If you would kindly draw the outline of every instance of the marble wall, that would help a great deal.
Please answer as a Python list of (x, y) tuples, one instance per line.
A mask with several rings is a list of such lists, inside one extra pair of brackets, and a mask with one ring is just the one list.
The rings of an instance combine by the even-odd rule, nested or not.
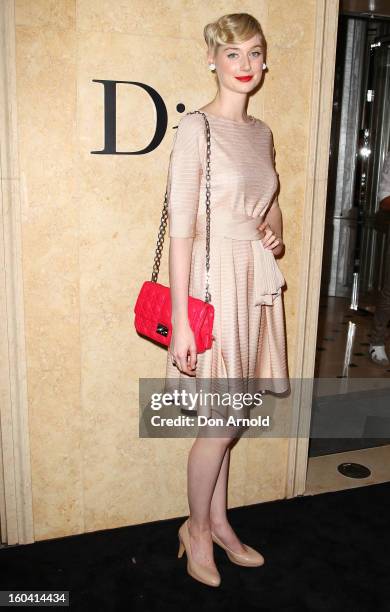
[[(247, 0), (236, 2), (111, 0), (16, 0), (16, 76), (22, 212), (23, 270), (29, 415), (35, 540), (40, 540), (185, 515), (188, 511), (186, 492), (187, 455), (192, 439), (138, 439), (138, 377), (164, 376), (166, 352), (139, 337), (134, 330), (132, 308), (142, 281), (150, 277), (165, 187), (168, 158), (180, 113), (175, 106), (182, 102), (189, 111), (208, 103), (215, 94), (214, 76), (208, 71), (202, 32), (204, 25), (225, 13), (244, 11), (254, 14), (262, 24), (268, 43), (267, 72), (263, 88), (250, 102), (249, 113), (265, 120), (273, 130), (281, 188), (279, 202), (283, 212), (286, 256), (279, 262), (289, 286), (285, 294), (290, 372), (292, 376), (299, 291), (299, 269), (308, 148), (316, 8), (316, 0)], [(138, 81), (152, 85), (162, 97), (168, 109), (168, 129), (159, 147), (147, 155), (99, 155), (90, 153), (104, 148), (103, 87), (93, 79)], [(283, 439), (242, 439), (232, 452), (229, 498), (229, 508), (285, 497), (288, 441)], [(153, 104), (142, 89), (118, 85), (117, 150), (139, 150), (153, 137), (155, 122)], [(168, 283), (166, 242), (159, 280)]]

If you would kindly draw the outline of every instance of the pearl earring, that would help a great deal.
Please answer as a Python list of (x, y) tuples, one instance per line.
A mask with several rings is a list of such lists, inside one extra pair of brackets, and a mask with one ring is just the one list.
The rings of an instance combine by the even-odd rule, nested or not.
[(210, 63), (212, 64), (209, 64), (209, 69), (211, 70), (215, 70), (216, 67), (214, 63)]
[(267, 66), (266, 63), (263, 63), (263, 68), (264, 70)]

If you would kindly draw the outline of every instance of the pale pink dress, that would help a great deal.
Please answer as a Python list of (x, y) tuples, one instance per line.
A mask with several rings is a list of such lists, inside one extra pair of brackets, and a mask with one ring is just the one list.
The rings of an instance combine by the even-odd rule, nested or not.
[[(205, 113), (210, 125), (211, 143), (211, 199), (210, 280), (209, 289), (215, 310), (213, 333), (215, 337), (212, 348), (197, 356), (196, 378), (181, 372), (171, 361), (171, 356), (167, 353), (165, 390), (186, 388), (193, 391), (202, 383), (202, 390), (208, 384), (207, 390), (229, 389), (234, 393), (236, 389), (261, 390), (283, 393), (289, 389), (287, 366), (285, 324), (282, 288), (285, 281), (272, 251), (266, 251), (262, 245), (257, 228), (272, 202), (277, 199), (278, 176), (275, 170), (272, 132), (264, 121), (250, 116), (250, 122), (243, 123)], [(182, 116), (175, 134), (168, 170), (168, 203), (169, 237), (194, 237), (189, 285), (189, 295), (205, 300), (206, 260), (205, 236), (206, 220), (206, 132), (204, 117), (198, 113)], [(214, 417), (210, 406), (199, 405), (196, 413)], [(230, 407), (216, 410), (225, 417), (238, 414)]]

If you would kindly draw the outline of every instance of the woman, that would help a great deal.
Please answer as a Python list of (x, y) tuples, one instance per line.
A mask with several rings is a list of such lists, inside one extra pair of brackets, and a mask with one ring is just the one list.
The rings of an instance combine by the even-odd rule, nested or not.
[[(241, 381), (241, 387), (247, 389), (248, 381), (256, 381), (257, 389), (284, 392), (288, 386), (283, 307), (281, 288), (285, 281), (275, 261), (275, 256), (283, 252), (282, 221), (276, 191), (278, 180), (274, 165), (274, 152), (271, 129), (262, 121), (246, 114), (248, 96), (260, 83), (264, 68), (265, 42), (260, 23), (251, 15), (241, 13), (224, 16), (204, 28), (209, 68), (216, 72), (218, 88), (215, 98), (208, 104), (181, 119), (175, 137), (168, 171), (169, 264), (173, 331), (167, 357), (166, 380), (173, 379), (183, 387), (190, 381), (202, 379), (221, 386), (224, 380)], [(239, 539), (227, 520), (227, 483), (231, 445), (242, 429), (229, 425), (215, 436), (205, 435), (196, 438), (188, 457), (188, 493), (190, 516), (179, 529), (179, 557), (186, 551), (188, 573), (196, 579), (212, 586), (220, 585), (220, 576), (213, 559), (213, 541), (225, 549), (231, 561), (240, 565), (257, 566), (265, 563), (262, 555)], [(210, 295), (215, 311), (212, 348), (197, 355), (195, 339), (187, 317), (187, 295), (205, 299), (206, 242), (206, 215), (205, 208), (207, 135), (203, 112), (210, 125), (211, 169)], [(198, 414), (226, 417), (234, 412), (229, 408), (198, 406)]]

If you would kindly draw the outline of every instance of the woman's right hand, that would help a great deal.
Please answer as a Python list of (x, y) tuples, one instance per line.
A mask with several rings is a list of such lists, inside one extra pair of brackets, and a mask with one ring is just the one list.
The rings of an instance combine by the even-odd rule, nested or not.
[(172, 363), (178, 367), (183, 372), (192, 376), (196, 376), (196, 370), (197, 354), (195, 337), (193, 331), (188, 322), (173, 325), (172, 334), (169, 350), (171, 357)]

